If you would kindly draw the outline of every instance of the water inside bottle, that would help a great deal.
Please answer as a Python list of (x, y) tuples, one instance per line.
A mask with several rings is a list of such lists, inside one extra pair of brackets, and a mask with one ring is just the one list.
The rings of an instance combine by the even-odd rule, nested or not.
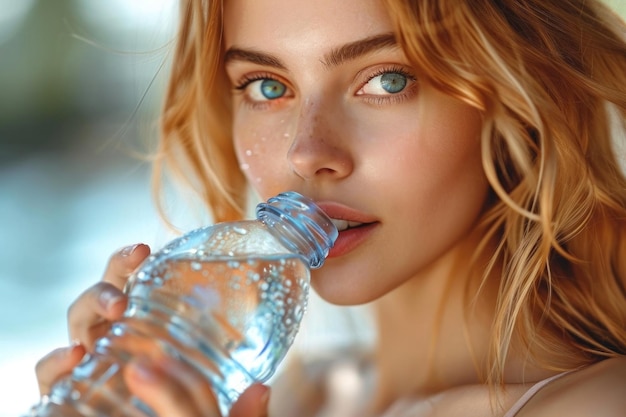
[(297, 255), (274, 255), (258, 257), (226, 257), (204, 261), (188, 255), (169, 258), (138, 278), (129, 294), (129, 306), (125, 318), (113, 328), (118, 338), (129, 337), (133, 342), (125, 342), (134, 355), (141, 354), (137, 347), (145, 346), (143, 354), (153, 355), (157, 352), (164, 352), (192, 364), (208, 377), (221, 394), (233, 400), (254, 381), (265, 381), (271, 376), (275, 365), (286, 353), (292, 343), (305, 310), (309, 283), (309, 270), (303, 258)]
[(115, 323), (107, 336), (98, 340), (94, 353), (74, 369), (72, 381), (56, 386), (56, 397), (72, 400), (74, 409), (86, 416), (107, 412), (111, 415), (130, 416), (152, 415), (149, 409), (132, 397), (124, 386), (121, 368), (130, 357), (169, 355), (194, 366), (212, 383), (222, 413), (227, 413), (233, 402), (253, 382), (267, 380), (292, 343), (305, 310), (309, 283), (309, 271), (303, 258), (296, 255), (280, 255), (202, 260), (187, 255), (169, 258), (138, 275), (129, 292), (129, 306), (123, 319)]
[(166, 355), (191, 365), (205, 376), (214, 390), (221, 413), (227, 415), (232, 404), (243, 391), (253, 383), (267, 381), (292, 344), (305, 311), (309, 286), (309, 267), (320, 267), (323, 256), (336, 236), (336, 231), (318, 229), (300, 216), (298, 210), (308, 209), (308, 205), (295, 207), (283, 201), (273, 205), (272, 214), (254, 221), (227, 223), (197, 229), (171, 242), (160, 251), (148, 257), (138, 272), (131, 277), (125, 290), (129, 298), (129, 304), (122, 319), (113, 324), (107, 335), (97, 341), (94, 349), (73, 371), (71, 376), (53, 387), (51, 395), (31, 410), (31, 415), (39, 417), (93, 417), (97, 416), (142, 417), (154, 415), (149, 408), (131, 395), (124, 383), (123, 370), (126, 363), (136, 357), (150, 357), (157, 360)]

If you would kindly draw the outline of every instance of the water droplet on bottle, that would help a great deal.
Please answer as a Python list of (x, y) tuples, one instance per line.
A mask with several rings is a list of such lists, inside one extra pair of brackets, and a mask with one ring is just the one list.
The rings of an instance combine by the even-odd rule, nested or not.
[(299, 321), (300, 320), (301, 320), (303, 316), (304, 310), (300, 305), (296, 305), (294, 308), (294, 311), (293, 311), (295, 319)]

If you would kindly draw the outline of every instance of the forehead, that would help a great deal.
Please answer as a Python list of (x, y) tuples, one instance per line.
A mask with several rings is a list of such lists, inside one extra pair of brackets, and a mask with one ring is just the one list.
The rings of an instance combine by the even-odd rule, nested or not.
[(329, 48), (344, 43), (392, 31), (392, 25), (380, 0), (227, 0), (224, 7), (224, 39), (226, 48), (234, 46), (252, 47), (262, 49), (277, 48), (286, 53), (300, 53), (303, 49)]

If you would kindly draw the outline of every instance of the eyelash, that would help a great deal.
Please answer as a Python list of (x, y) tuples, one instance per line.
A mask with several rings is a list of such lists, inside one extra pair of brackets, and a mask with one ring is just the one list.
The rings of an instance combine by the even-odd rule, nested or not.
[[(412, 83), (399, 93), (381, 96), (370, 96), (362, 95), (362, 99), (372, 104), (378, 105), (399, 103), (405, 99), (413, 92), (415, 82), (417, 81), (415, 76), (402, 67), (396, 65), (388, 67), (383, 67), (377, 70), (368, 76), (366, 81), (361, 84), (357, 91), (359, 91), (368, 83), (373, 79), (379, 76), (389, 73), (397, 73), (407, 78)], [(269, 73), (258, 73), (251, 75), (245, 75), (235, 84), (234, 89), (237, 93), (245, 93), (246, 88), (253, 82), (261, 80), (274, 80), (283, 83), (283, 81)], [(277, 100), (270, 100), (259, 102), (251, 100), (245, 96), (246, 103), (256, 109), (265, 108)]]
[(270, 74), (264, 74), (260, 73), (262, 74), (245, 75), (242, 79), (238, 81), (234, 87), (235, 90), (243, 91), (253, 82), (261, 80), (271, 79), (277, 81), (281, 82), (280, 80)]
[(409, 97), (415, 88), (416, 77), (401, 66), (394, 65), (389, 67), (383, 67), (378, 69), (373, 73), (367, 77), (367, 81), (363, 82), (357, 91), (359, 91), (368, 83), (376, 77), (389, 73), (394, 73), (399, 74), (405, 77), (409, 80), (410, 84), (407, 85), (406, 88), (399, 93), (380, 96), (370, 96), (362, 95), (362, 98), (372, 104), (378, 105), (389, 104), (389, 103), (393, 104), (401, 102), (408, 97)]
[(258, 102), (250, 99), (245, 93), (246, 88), (251, 84), (256, 81), (263, 80), (272, 80), (284, 83), (274, 75), (267, 73), (258, 73), (256, 74), (243, 76), (234, 86), (234, 91), (239, 94), (243, 94), (245, 103), (252, 108), (258, 110), (262, 110), (268, 108), (275, 100), (270, 100)]

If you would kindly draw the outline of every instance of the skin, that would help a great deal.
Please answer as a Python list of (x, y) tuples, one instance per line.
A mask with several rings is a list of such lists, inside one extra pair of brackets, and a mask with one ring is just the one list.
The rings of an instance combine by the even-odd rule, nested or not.
[[(245, 90), (234, 93), (234, 143), (245, 173), (262, 200), (287, 189), (296, 190), (317, 200), (342, 205), (378, 223), (366, 242), (345, 256), (330, 259), (314, 276), (313, 286), (323, 298), (337, 304), (356, 304), (372, 301), (411, 280), (425, 280), (468, 234), (483, 206), (487, 188), (480, 160), (479, 134), (482, 118), (476, 110), (435, 90), (426, 80), (419, 80), (401, 50), (395, 46), (387, 46), (336, 65), (324, 65), (325, 57), (333, 50), (373, 37), (391, 33), (392, 29), (378, 1), (330, 3), (325, 6), (305, 1), (297, 7), (286, 7), (283, 1), (252, 2), (235, 0), (227, 3), (225, 14), (225, 41), (227, 50), (253, 51), (279, 60), (284, 68), (256, 63), (249, 58), (239, 56), (227, 60), (227, 73), (235, 87), (252, 78), (263, 77), (278, 80), (288, 89), (284, 96), (272, 101), (258, 99), (261, 81), (250, 83)], [(394, 95), (382, 91), (377, 73), (403, 70), (412, 77), (404, 90)], [(267, 22), (272, 22), (273, 31), (265, 30)], [(357, 8), (359, 19), (352, 19)], [(305, 28), (298, 22), (309, 21)]]
[[(333, 303), (350, 305), (370, 302), (378, 316), (380, 337), (373, 360), (378, 382), (370, 403), (363, 405), (363, 416), (379, 414), (398, 398), (411, 397), (416, 403), (415, 416), (461, 415), (468, 416), (502, 415), (491, 408), (488, 388), (481, 384), (475, 366), (486, 358), (487, 338), (495, 300), (496, 277), (490, 280), (471, 311), (463, 310), (465, 288), (475, 289), (476, 277), (467, 273), (467, 262), (480, 237), (473, 229), (486, 201), (488, 186), (481, 167), (479, 138), (482, 114), (471, 107), (436, 90), (412, 68), (401, 50), (384, 38), (392, 29), (381, 3), (373, 0), (230, 0), (226, 2), (224, 43), (227, 51), (226, 69), (233, 88), (234, 143), (242, 170), (262, 200), (288, 189), (313, 197), (332, 217), (368, 223), (366, 227), (350, 233), (358, 238), (329, 258), (324, 267), (313, 273), (312, 285), (320, 296)], [(60, 375), (67, 373), (122, 312), (127, 303), (121, 291), (129, 273), (149, 254), (148, 246), (139, 245), (113, 255), (103, 280), (80, 296), (68, 312), (70, 338), (81, 343), (55, 351), (39, 362), (37, 372), (43, 394)], [(596, 404), (602, 404), (608, 412), (626, 409), (623, 391), (626, 378), (626, 360), (612, 359), (565, 376), (531, 400), (518, 416), (569, 415), (597, 415)], [(129, 388), (160, 415), (187, 417), (217, 415), (209, 387), (195, 371), (175, 362), (157, 358), (140, 358), (125, 371)], [(524, 354), (510, 357), (505, 375), (506, 391), (502, 400), (505, 410), (529, 388), (528, 384), (554, 374), (523, 362)], [(230, 415), (234, 416), (267, 415), (268, 388), (257, 384), (243, 394)], [(381, 84), (383, 74), (397, 74), (407, 85), (390, 94)], [(363, 54), (336, 54), (355, 44), (366, 47)], [(271, 88), (263, 96), (262, 81)]]
[[(394, 45), (377, 46), (367, 53), (329, 65), (328, 55), (349, 45), (391, 33), (391, 25), (378, 1), (329, 2), (326, 6), (304, 1), (297, 7), (286, 7), (284, 0), (261, 2), (235, 0), (227, 2), (225, 16), (226, 71), (237, 91), (234, 95), (234, 143), (245, 173), (262, 199), (291, 188), (322, 202), (330, 202), (347, 210), (347, 220), (365, 218), (374, 224), (366, 239), (349, 253), (328, 259), (324, 267), (314, 273), (312, 284), (320, 296), (336, 304), (355, 304), (378, 300), (381, 317), (389, 317), (382, 329), (384, 342), (378, 351), (380, 387), (374, 409), (380, 409), (400, 394), (407, 394), (419, 387), (424, 391), (478, 381), (463, 337), (462, 284), (467, 277), (462, 268), (455, 268), (455, 259), (465, 259), (477, 242), (471, 231), (483, 207), (488, 187), (481, 166), (479, 136), (482, 118), (477, 110), (436, 90), (412, 68), (400, 48)], [(380, 72), (404, 71), (408, 85), (393, 95), (381, 88)], [(261, 93), (262, 79), (278, 80), (286, 93), (270, 101)], [(442, 335), (435, 358), (428, 362), (431, 346), (423, 337), (437, 331)], [(442, 304), (449, 310), (444, 324), (433, 319)], [(418, 372), (405, 365), (409, 363), (432, 363)], [(483, 325), (475, 325), (473, 338), (484, 335)], [(457, 275), (457, 281), (450, 292), (449, 277)], [(405, 317), (421, 317), (419, 323), (406, 321)], [(404, 335), (406, 343), (397, 343), (399, 333)], [(272, 32), (263, 28), (272, 21)], [(490, 306), (493, 300), (485, 300), (484, 306)], [(304, 28), (298, 22), (310, 21)]]

